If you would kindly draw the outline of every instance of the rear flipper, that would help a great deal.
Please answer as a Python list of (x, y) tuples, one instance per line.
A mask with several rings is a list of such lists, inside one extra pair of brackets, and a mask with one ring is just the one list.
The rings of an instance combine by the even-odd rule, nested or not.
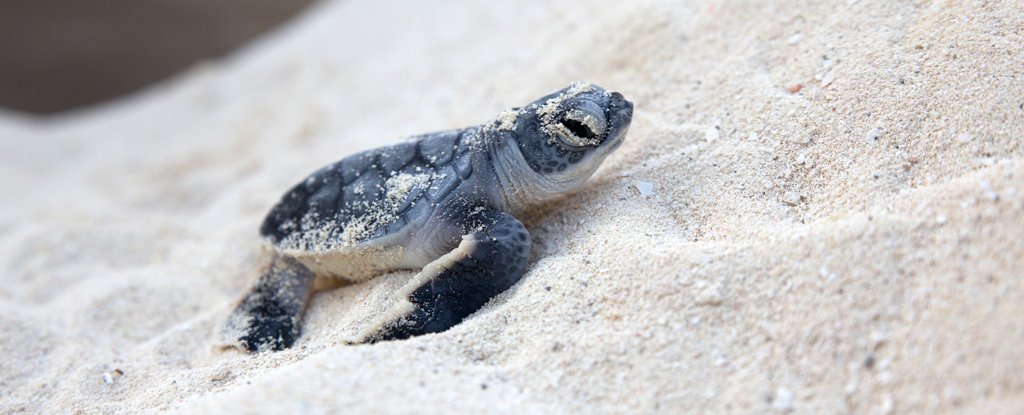
[(313, 273), (293, 258), (279, 256), (275, 254), (269, 267), (260, 278), (257, 284), (242, 300), (233, 312), (225, 325), (223, 335), (228, 343), (252, 352), (260, 352), (270, 350), (280, 350), (290, 347), (299, 335), (301, 319), (311, 294), (314, 278)]
[(472, 213), (473, 220), (481, 225), (474, 231), (463, 236), (460, 244), (452, 251), (429, 264), (406, 285), (399, 292), (401, 300), (389, 310), (374, 324), (361, 332), (354, 343), (373, 343), (379, 341), (408, 338), (413, 336), (444, 331), (457, 324), (480, 308), (493, 297), (507, 289), (517, 282), (525, 271), (530, 249), (529, 235), (522, 223), (509, 214), (492, 210)]

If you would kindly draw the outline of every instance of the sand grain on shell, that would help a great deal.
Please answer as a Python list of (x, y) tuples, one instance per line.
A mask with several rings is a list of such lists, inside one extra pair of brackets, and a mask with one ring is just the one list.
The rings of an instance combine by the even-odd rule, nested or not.
[[(212, 63), (122, 103), (56, 119), (36, 120), (0, 113), (0, 234), (0, 413), (274, 413), (853, 413), (1024, 413), (1024, 284), (1018, 272), (1024, 268), (1024, 147), (1024, 72), (1024, 11), (1014, 2), (908, 2), (692, 1), (485, 3), (459, 1), (414, 5), (352, 0), (326, 2), (290, 26), (226, 61)], [(524, 104), (582, 78), (622, 93), (637, 105), (630, 135), (586, 186), (568, 197), (536, 208), (523, 218), (531, 232), (533, 256), (523, 281), (446, 334), (353, 348), (343, 344), (385, 311), (413, 272), (396, 272), (315, 295), (297, 348), (254, 357), (213, 348), (214, 332), (263, 263), (257, 226), (270, 206), (306, 173), (358, 151), (400, 141), (398, 137), (484, 123), (505, 108)]]
[[(425, 188), (435, 181), (435, 176), (442, 177), (431, 173), (420, 173), (416, 174), (400, 173), (392, 176), (383, 185), (383, 199), (370, 202), (361, 214), (346, 214), (343, 208), (337, 215), (337, 219), (320, 218), (320, 212), (312, 211), (303, 216), (301, 226), (287, 222), (281, 227), (294, 230), (277, 245), (282, 251), (290, 253), (323, 252), (336, 251), (356, 246), (372, 237), (383, 227), (395, 221), (399, 214), (398, 209), (415, 188)], [(360, 195), (364, 190), (360, 184), (353, 192)]]

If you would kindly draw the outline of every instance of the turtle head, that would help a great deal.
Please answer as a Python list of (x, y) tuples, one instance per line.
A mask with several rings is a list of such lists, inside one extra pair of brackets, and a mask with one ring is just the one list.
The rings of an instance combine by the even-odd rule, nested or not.
[(617, 92), (610, 92), (596, 85), (585, 83), (575, 83), (568, 87), (539, 99), (517, 111), (511, 135), (515, 141), (524, 161), (532, 172), (534, 190), (549, 194), (562, 193), (581, 186), (596, 170), (607, 156), (622, 144), (631, 122), (633, 105)]

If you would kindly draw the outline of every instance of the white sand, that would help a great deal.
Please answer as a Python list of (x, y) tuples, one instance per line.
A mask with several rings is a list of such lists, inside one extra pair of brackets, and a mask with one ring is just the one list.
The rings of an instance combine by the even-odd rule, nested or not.
[[(211, 63), (140, 95), (64, 118), (38, 121), (8, 114), (0, 122), (0, 413), (272, 412), (503, 413), (1024, 413), (1024, 28), (1024, 10), (1019, 1), (786, 1), (596, 2), (523, 5), (460, 1), (398, 7), (353, 0), (327, 3), (283, 31), (224, 62)], [(404, 135), (470, 125), (582, 78), (622, 92), (637, 104), (633, 128), (625, 144), (583, 189), (526, 217), (535, 247), (530, 269), (520, 284), (447, 333), (355, 348), (340, 344), (388, 307), (408, 271), (316, 295), (298, 348), (255, 357), (212, 348), (214, 329), (253, 278), (260, 257), (257, 225), (282, 192), (316, 168), (358, 150), (398, 141)]]

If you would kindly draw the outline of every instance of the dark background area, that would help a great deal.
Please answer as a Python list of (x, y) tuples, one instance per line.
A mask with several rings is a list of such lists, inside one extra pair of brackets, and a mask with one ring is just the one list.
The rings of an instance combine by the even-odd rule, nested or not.
[(100, 102), (135, 90), (168, 77), (200, 60), (221, 56), (293, 16), (314, 0), (0, 0), (0, 106), (21, 111), (44, 114), (62, 111)]

